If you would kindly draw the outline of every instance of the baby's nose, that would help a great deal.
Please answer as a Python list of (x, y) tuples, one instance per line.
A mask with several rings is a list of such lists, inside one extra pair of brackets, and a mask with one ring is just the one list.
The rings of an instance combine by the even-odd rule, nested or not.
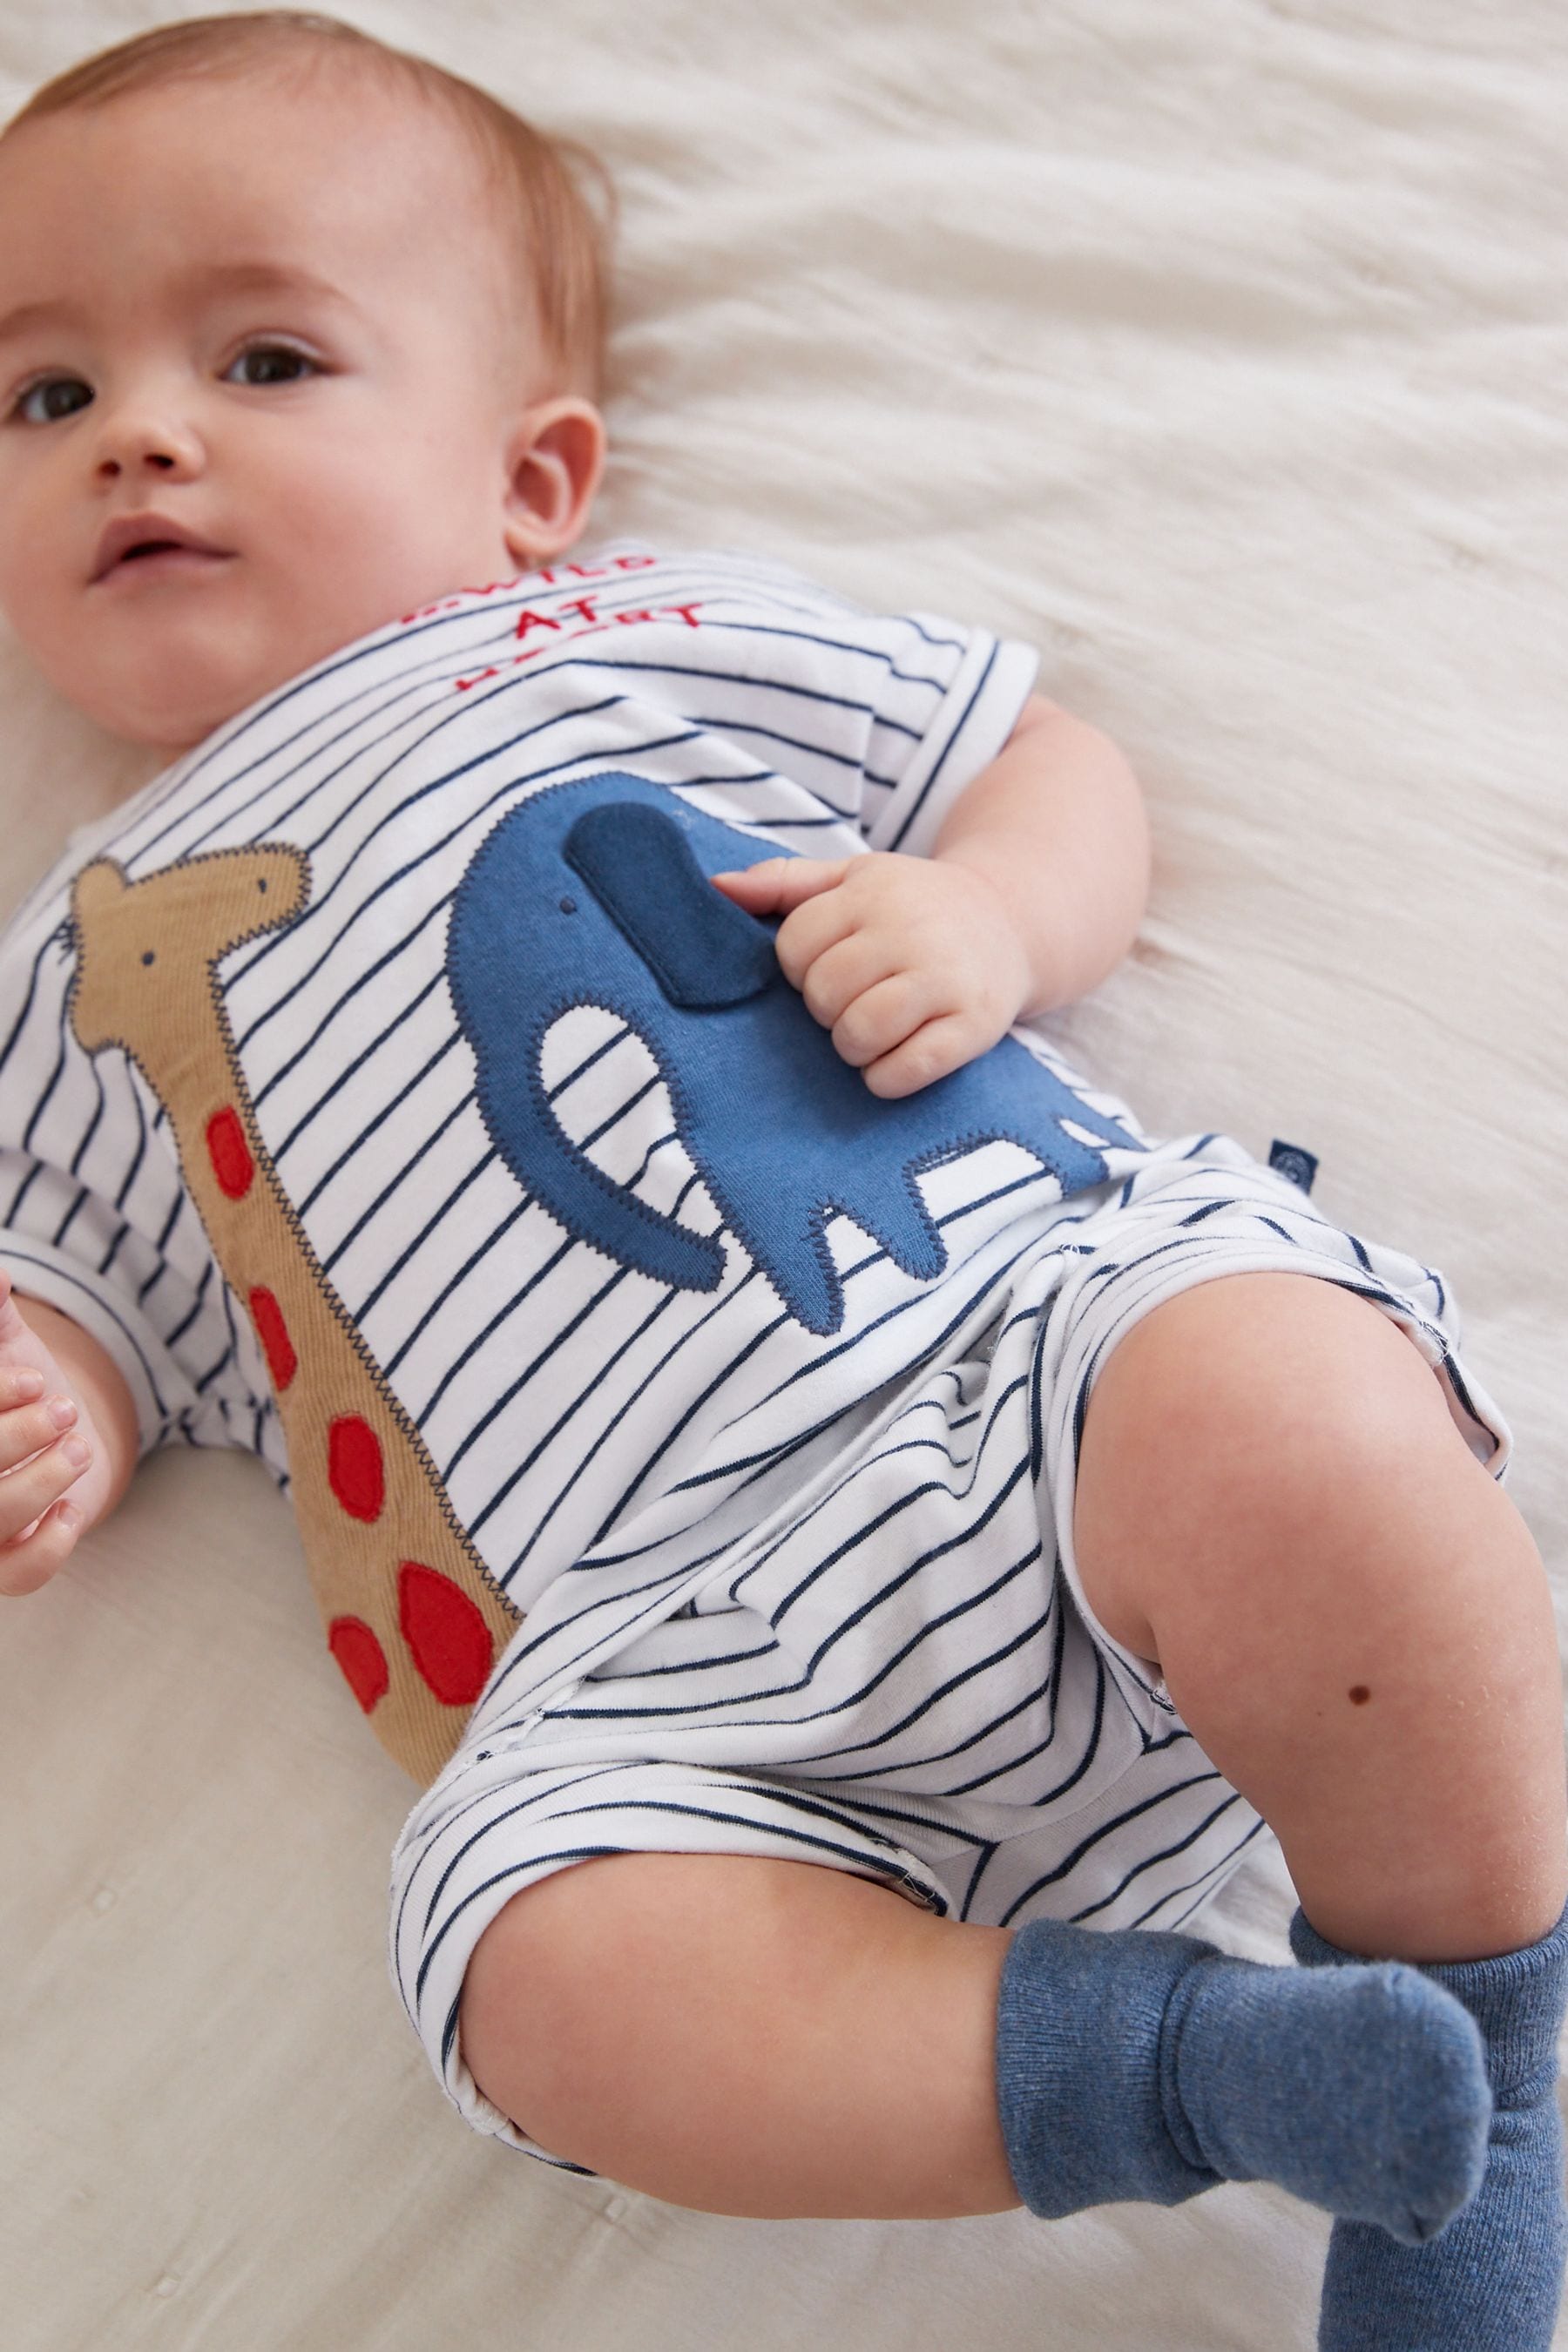
[(135, 410), (126, 407), (106, 415), (100, 428), (97, 468), (101, 477), (114, 479), (125, 472), (144, 470), (163, 475), (188, 475), (199, 470), (203, 459), (202, 445), (195, 430), (176, 415), (165, 411), (160, 414), (145, 404)]

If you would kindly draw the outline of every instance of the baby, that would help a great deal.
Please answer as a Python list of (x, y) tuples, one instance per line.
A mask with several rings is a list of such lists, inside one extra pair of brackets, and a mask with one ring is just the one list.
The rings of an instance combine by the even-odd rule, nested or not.
[[(1112, 744), (1037, 693), (1027, 649), (924, 613), (879, 619), (766, 562), (612, 544), (576, 558), (604, 461), (596, 234), (564, 152), (466, 84), (323, 17), (260, 14), (165, 26), (50, 83), (0, 135), (0, 606), (46, 677), (99, 723), (165, 763), (22, 908), (0, 961), (0, 1587), (37, 1591), (164, 1442), (248, 1446), (291, 1491), (333, 1656), (374, 1732), (424, 1785), (394, 1857), (392, 1969), (439, 2080), (472, 2126), (543, 2159), (729, 2214), (918, 2217), (1183, 2200), (1225, 2179), (1273, 2179), (1335, 2215), (1320, 2324), (1323, 2347), (1547, 2347), (1565, 2252), (1554, 2047), (1568, 1986), (1563, 1750), (1553, 1624), (1540, 1558), (1501, 1486), (1509, 1432), (1457, 1354), (1454, 1303), (1436, 1274), (1314, 1212), (1304, 1154), (1268, 1168), (1213, 1132), (1162, 1142), (1017, 1023), (1092, 989), (1135, 936), (1149, 874), (1139, 790)], [(1299, 1891), (1291, 1967), (1261, 1968), (1176, 1931), (1268, 1822)]]

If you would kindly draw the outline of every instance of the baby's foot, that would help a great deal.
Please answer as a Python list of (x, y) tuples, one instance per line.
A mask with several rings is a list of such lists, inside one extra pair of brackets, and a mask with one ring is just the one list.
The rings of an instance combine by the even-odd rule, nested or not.
[(1406, 2245), (1427, 2242), (1475, 2195), (1485, 2173), (1491, 2108), (1483, 2036), (1460, 2001), (1407, 1965), (1384, 1962), (1324, 1972), (1257, 1967), (1220, 1956), (1192, 1968), (1174, 1990), (1162, 2042), (1161, 2079), (1169, 2128), (1181, 2147), (1184, 2122), (1194, 2155), (1227, 2180), (1268, 2179), (1341, 2218), (1378, 2224)]
[(1017, 1931), (1004, 1963), (997, 2013), (996, 2071), (999, 2112), (1010, 2168), (1026, 2205), (1047, 2219), (1127, 2198), (1173, 2205), (1226, 2180), (1269, 2179), (1341, 2218), (1377, 2224), (1408, 2244), (1428, 2240), (1475, 2194), (1485, 2170), (1491, 2103), (1481, 2034), (1463, 2003), (1414, 1969), (1394, 1962), (1313, 1971), (1233, 1958), (1196, 1937), (1152, 1930), (1089, 1931), (1066, 1922), (1037, 1919)]

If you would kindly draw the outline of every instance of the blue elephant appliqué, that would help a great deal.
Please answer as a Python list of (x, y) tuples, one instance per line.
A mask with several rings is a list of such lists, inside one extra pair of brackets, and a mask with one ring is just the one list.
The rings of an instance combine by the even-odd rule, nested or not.
[(572, 1233), (620, 1263), (676, 1287), (711, 1291), (723, 1277), (719, 1239), (693, 1232), (608, 1178), (559, 1125), (542, 1077), (543, 1039), (571, 1009), (595, 1005), (620, 1018), (644, 1041), (668, 1089), (679, 1135), (724, 1222), (803, 1326), (826, 1336), (843, 1322), (843, 1295), (823, 1228), (836, 1213), (854, 1220), (911, 1278), (932, 1279), (946, 1267), (946, 1247), (916, 1182), (921, 1172), (991, 1140), (1017, 1143), (1058, 1179), (1064, 1197), (1104, 1181), (1104, 1157), (1064, 1126), (1065, 1118), (1118, 1146), (1141, 1150), (1138, 1139), (1079, 1097), (1013, 1038), (914, 1095), (891, 1102), (874, 1097), (778, 968), (772, 925), (751, 917), (710, 886), (710, 875), (787, 853), (688, 806), (668, 790), (631, 773), (615, 772), (542, 789), (511, 810), (482, 842), (454, 896), (447, 971), (460, 1024), (478, 1061), (478, 1100), (489, 1133), (513, 1178)]

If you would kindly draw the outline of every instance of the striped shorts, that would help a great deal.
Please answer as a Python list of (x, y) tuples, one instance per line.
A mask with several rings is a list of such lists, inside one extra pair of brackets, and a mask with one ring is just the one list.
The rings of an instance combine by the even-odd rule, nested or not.
[(507, 1674), (552, 1599), (547, 1591), (498, 1666), (447, 1767), (413, 1809), (393, 1855), (390, 1958), (395, 1982), (443, 2088), (475, 2129), (569, 2170), (483, 2098), (464, 2063), (456, 2024), (465, 1969), (479, 1936), (512, 1895), (552, 1871), (627, 1850), (729, 1853), (812, 1862), (878, 1880), (936, 1913), (994, 1927), (1047, 1915), (1103, 1927), (1175, 1927), (1221, 1885), (1264, 1824), (1205, 1758), (1149, 1668), (1098, 1625), (1082, 1595), (1071, 1539), (1077, 1448), (1094, 1378), (1118, 1340), (1152, 1307), (1205, 1279), (1256, 1270), (1314, 1274), (1373, 1299), (1403, 1328), (1440, 1377), (1453, 1417), (1479, 1461), (1500, 1476), (1511, 1448), (1507, 1426), (1457, 1360), (1458, 1314), (1438, 1274), (1324, 1220), (1298, 1186), (1220, 1135), (1162, 1143), (1128, 1177), (1071, 1198), (1017, 1265), (1003, 1314), (966, 1357), (924, 1374), (750, 1546), (672, 1582), (661, 1614), (597, 1638), (586, 1670), (562, 1674), (560, 1647), (539, 1636), (536, 1673)]

